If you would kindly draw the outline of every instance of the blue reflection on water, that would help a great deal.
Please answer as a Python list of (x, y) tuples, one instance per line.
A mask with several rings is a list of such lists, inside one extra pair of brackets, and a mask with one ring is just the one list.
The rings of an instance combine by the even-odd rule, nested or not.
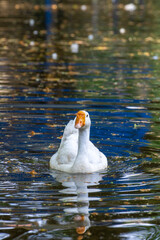
[[(139, 110), (137, 106), (147, 104), (148, 101), (144, 101), (119, 99), (90, 99), (90, 101), (84, 104), (83, 108), (87, 109), (90, 113), (92, 121), (91, 132), (91, 140), (100, 147), (107, 156), (129, 156), (130, 152), (136, 153), (140, 151), (140, 147), (148, 143), (144, 138), (146, 132), (148, 132), (150, 124), (149, 121), (151, 117), (145, 108)], [(56, 124), (61, 122), (62, 125), (53, 130), (53, 135), (63, 131), (64, 126), (69, 120), (74, 118), (74, 114), (81, 108), (83, 107), (77, 102), (86, 101), (82, 98), (63, 98), (61, 97), (55, 100), (48, 96), (39, 97), (35, 96), (21, 96), (14, 98), (11, 105), (4, 103), (1, 104), (1, 113), (6, 112), (6, 106), (9, 110), (14, 109), (12, 114), (17, 115), (17, 120), (20, 117), (26, 121), (15, 121), (13, 128), (3, 121), (0, 124), (2, 130), (0, 134), (4, 142), (8, 142), (8, 151), (11, 146), (11, 152), (15, 148), (18, 150), (23, 149), (27, 151), (27, 147), (22, 145), (24, 141), (29, 142), (33, 149), (36, 142), (40, 144), (41, 139), (45, 139), (45, 144), (51, 142), (52, 144), (52, 129), (46, 124)], [(38, 134), (27, 140), (23, 136), (32, 131)], [(14, 134), (14, 138), (10, 138), (3, 133), (10, 130), (11, 137)], [(127, 106), (136, 106), (132, 109), (128, 109)], [(64, 116), (63, 113), (68, 113), (73, 114)], [(26, 114), (30, 113), (29, 118), (26, 118)], [(52, 113), (52, 118), (47, 116)], [(58, 146), (56, 142), (56, 137), (53, 141)], [(46, 114), (47, 117), (41, 117), (41, 115), (45, 116)], [(12, 99), (8, 98), (8, 102)], [(15, 134), (18, 132), (22, 134)]]

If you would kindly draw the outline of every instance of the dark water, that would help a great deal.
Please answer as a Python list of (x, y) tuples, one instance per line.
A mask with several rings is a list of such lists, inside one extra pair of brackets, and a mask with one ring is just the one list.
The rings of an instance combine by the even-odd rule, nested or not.
[[(38, 1), (8, 1), (0, 2), (0, 126), (0, 158), (0, 239), (62, 239), (66, 240), (75, 239), (125, 239), (129, 240), (148, 239), (160, 239), (160, 189), (160, 168), (159, 164), (160, 150), (160, 122), (159, 115), (160, 111), (159, 48), (160, 41), (159, 14), (160, 4), (155, 1), (136, 1), (136, 10), (132, 12), (125, 10), (126, 1), (93, 0), (89, 1)], [(58, 148), (65, 124), (72, 118), (79, 109), (86, 109), (90, 114), (92, 122), (91, 131), (91, 139), (96, 145), (108, 158), (109, 168), (99, 173), (80, 175), (71, 175), (50, 170), (48, 165), (50, 157)]]

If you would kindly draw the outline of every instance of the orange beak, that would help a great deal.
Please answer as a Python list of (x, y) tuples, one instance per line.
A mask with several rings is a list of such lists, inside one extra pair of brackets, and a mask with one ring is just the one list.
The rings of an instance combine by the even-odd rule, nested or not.
[(85, 113), (83, 111), (79, 111), (77, 114), (76, 120), (75, 123), (75, 128), (79, 129), (80, 128), (84, 126), (85, 124)]

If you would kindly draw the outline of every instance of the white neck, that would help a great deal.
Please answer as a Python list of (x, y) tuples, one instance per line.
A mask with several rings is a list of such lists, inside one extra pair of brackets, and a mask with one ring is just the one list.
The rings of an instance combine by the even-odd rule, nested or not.
[(78, 147), (78, 151), (77, 155), (75, 159), (75, 161), (72, 167), (72, 171), (75, 172), (86, 172), (86, 167), (88, 172), (89, 172), (89, 168), (90, 166), (88, 160), (88, 153), (89, 143), (90, 131), (90, 127), (87, 128), (81, 129), (79, 129)]
[(79, 129), (79, 133), (78, 146), (78, 152), (77, 156), (81, 154), (86, 154), (87, 152), (88, 145), (90, 136), (90, 127), (83, 129)]

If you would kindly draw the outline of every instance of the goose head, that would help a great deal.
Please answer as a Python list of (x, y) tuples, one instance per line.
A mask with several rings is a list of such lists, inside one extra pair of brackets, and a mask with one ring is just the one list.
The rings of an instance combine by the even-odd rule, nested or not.
[(75, 128), (78, 129), (84, 129), (90, 127), (91, 123), (90, 116), (89, 118), (89, 113), (83, 110), (82, 110), (78, 112), (77, 112), (75, 120)]

